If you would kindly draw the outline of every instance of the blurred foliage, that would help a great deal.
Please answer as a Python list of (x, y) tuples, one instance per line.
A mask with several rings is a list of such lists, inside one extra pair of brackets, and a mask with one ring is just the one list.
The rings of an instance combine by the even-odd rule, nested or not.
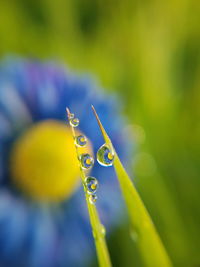
[[(166, 247), (176, 266), (200, 266), (200, 227), (200, 138), (200, 28), (200, 5), (198, 0), (170, 0), (166, 1), (150, 0), (126, 0), (122, 1), (116, 0), (59, 0), (55, 1), (45, 0), (18, 0), (12, 1), (0, 0), (0, 56), (10, 53), (32, 57), (54, 59), (66, 62), (70, 68), (96, 74), (102, 84), (109, 90), (117, 91), (124, 104), (124, 112), (129, 118), (128, 133), (133, 135), (136, 143), (135, 156), (131, 159), (135, 176), (135, 183), (156, 225)], [(113, 234), (109, 241), (114, 266), (142, 266), (134, 245), (129, 239), (129, 227), (125, 223)]]

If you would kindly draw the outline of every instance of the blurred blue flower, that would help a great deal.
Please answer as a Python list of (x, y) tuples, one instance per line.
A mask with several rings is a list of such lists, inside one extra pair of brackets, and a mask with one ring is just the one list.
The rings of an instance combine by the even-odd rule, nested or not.
[[(66, 123), (66, 115), (65, 111), (66, 105), (80, 120), (80, 131), (86, 135), (92, 143), (94, 153), (104, 143), (91, 110), (91, 104), (94, 105), (123, 162), (128, 157), (130, 150), (130, 145), (121, 131), (125, 122), (119, 116), (119, 103), (116, 98), (103, 92), (91, 78), (86, 75), (78, 76), (71, 73), (62, 65), (56, 65), (52, 62), (44, 63), (15, 58), (7, 58), (1, 62), (0, 67), (0, 184), (0, 266), (31, 266), (44, 267), (65, 266), (76, 267), (88, 265), (95, 252), (83, 191), (81, 187), (75, 190), (62, 201), (46, 201), (30, 198), (16, 187), (12, 181), (12, 175), (10, 161), (12, 157), (12, 148), (20, 137), (30, 129), (34, 129), (38, 123), (52, 119)], [(102, 220), (108, 230), (118, 223), (122, 210), (122, 203), (117, 182), (114, 176), (113, 168), (104, 168), (96, 163), (90, 174), (98, 178), (100, 185), (97, 206)], [(24, 168), (30, 163), (28, 159), (24, 164)], [(59, 179), (59, 168), (55, 179)]]

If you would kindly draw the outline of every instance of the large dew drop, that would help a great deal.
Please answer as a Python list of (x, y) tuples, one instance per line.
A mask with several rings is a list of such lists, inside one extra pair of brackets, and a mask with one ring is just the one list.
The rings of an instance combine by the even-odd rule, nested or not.
[(89, 200), (91, 204), (95, 204), (97, 200), (97, 196), (94, 194), (93, 194), (89, 196)]
[(81, 168), (83, 169), (87, 169), (91, 168), (94, 164), (94, 160), (92, 156), (90, 154), (84, 153), (86, 154), (81, 154), (79, 158), (81, 164)]
[(87, 178), (86, 176), (85, 182), (87, 190), (88, 195), (89, 194), (93, 194), (96, 193), (98, 186), (98, 181), (95, 177), (89, 176)]
[(99, 149), (97, 153), (97, 161), (98, 161), (100, 165), (108, 167), (108, 166), (112, 166), (113, 164), (114, 156), (114, 152), (110, 150), (108, 146), (105, 144), (103, 145), (99, 148)]
[(84, 147), (86, 145), (87, 141), (86, 137), (83, 135), (78, 135), (80, 136), (76, 136), (75, 139), (75, 145), (79, 147)]
[(69, 122), (71, 123), (69, 124), (73, 127), (77, 127), (79, 124), (79, 119), (78, 118), (74, 118), (72, 117)]

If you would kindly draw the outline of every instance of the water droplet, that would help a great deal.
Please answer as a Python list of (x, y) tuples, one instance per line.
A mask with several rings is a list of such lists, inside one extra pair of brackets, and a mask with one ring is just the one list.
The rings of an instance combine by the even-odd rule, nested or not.
[(88, 169), (92, 167), (94, 163), (94, 160), (92, 156), (88, 154), (81, 154), (79, 158), (81, 165), (82, 169)]
[(105, 229), (104, 225), (101, 224), (101, 233), (104, 237), (106, 233), (106, 229)]
[(69, 114), (69, 119), (73, 119), (74, 118), (74, 114), (72, 113)]
[(97, 196), (94, 194), (93, 194), (89, 196), (89, 200), (91, 204), (95, 204), (97, 200)]
[(77, 127), (79, 124), (79, 119), (77, 118), (71, 118), (70, 121), (70, 125), (73, 127)]
[(134, 231), (131, 227), (130, 230), (130, 236), (132, 240), (132, 241), (137, 242), (138, 238), (138, 234), (135, 229)]
[(112, 166), (113, 164), (114, 156), (114, 152), (110, 149), (109, 148), (105, 143), (104, 145), (102, 145), (99, 149), (97, 153), (97, 161), (98, 161), (100, 165), (105, 166)]
[(89, 176), (87, 178), (86, 176), (85, 182), (88, 194), (94, 194), (96, 191), (98, 187), (98, 181), (95, 177)]
[(80, 147), (84, 147), (86, 145), (87, 141), (86, 137), (84, 135), (80, 135), (75, 137), (75, 142), (76, 146)]

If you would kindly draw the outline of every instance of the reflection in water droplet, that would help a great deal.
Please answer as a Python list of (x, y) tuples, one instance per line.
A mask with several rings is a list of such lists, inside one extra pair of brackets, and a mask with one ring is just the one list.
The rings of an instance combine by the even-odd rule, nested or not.
[(92, 156), (86, 153), (85, 154), (81, 154), (79, 158), (81, 165), (82, 169), (88, 169), (92, 167), (94, 163), (94, 160)]
[(93, 194), (97, 191), (98, 185), (98, 181), (95, 177), (89, 176), (87, 178), (86, 176), (85, 182), (87, 190), (87, 191), (89, 194)]
[(98, 161), (100, 165), (105, 166), (112, 166), (113, 164), (114, 156), (114, 152), (110, 150), (108, 146), (105, 144), (103, 145), (99, 148), (99, 149), (97, 153), (97, 161)]
[(70, 125), (73, 127), (77, 127), (79, 124), (79, 119), (77, 118), (71, 118), (70, 121)]
[(97, 196), (94, 194), (93, 194), (89, 196), (89, 200), (91, 204), (95, 204), (97, 200)]
[(80, 147), (84, 147), (86, 145), (87, 141), (86, 137), (84, 135), (80, 135), (75, 137), (75, 142), (76, 146)]

